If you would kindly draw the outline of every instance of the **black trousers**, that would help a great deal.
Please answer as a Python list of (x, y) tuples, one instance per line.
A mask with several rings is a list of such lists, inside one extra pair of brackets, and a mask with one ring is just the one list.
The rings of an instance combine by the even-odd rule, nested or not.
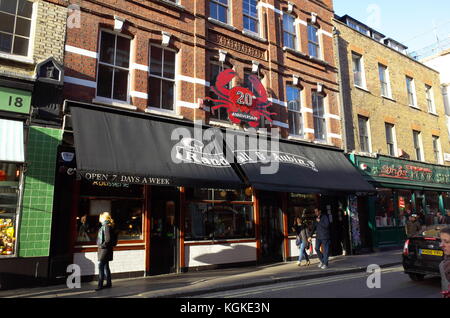
[(99, 268), (99, 278), (98, 285), (99, 287), (103, 287), (103, 282), (106, 278), (106, 284), (110, 286), (112, 282), (111, 279), (111, 273), (109, 265), (109, 261), (100, 261), (98, 266)]

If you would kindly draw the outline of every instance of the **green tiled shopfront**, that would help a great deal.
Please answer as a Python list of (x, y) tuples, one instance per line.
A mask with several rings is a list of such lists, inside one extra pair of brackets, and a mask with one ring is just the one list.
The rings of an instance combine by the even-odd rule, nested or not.
[(19, 257), (48, 257), (49, 255), (53, 202), (56, 158), (57, 147), (61, 142), (62, 131), (57, 129), (38, 127), (30, 127), (27, 150), (26, 161), (29, 163), (25, 174), (25, 179), (21, 218), (19, 234)]

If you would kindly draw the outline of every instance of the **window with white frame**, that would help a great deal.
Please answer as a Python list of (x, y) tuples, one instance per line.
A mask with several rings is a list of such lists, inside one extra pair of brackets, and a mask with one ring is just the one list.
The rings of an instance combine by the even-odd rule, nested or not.
[(320, 48), (318, 31), (319, 29), (315, 25), (309, 24), (308, 25), (308, 49), (309, 55), (316, 58), (320, 58)]
[(259, 27), (258, 6), (258, 0), (243, 0), (243, 15), (244, 29), (251, 32), (258, 34), (259, 34)]
[(152, 45), (150, 47), (150, 59), (149, 82), (149, 107), (159, 108), (172, 111), (175, 110), (175, 67), (176, 53), (172, 50)]
[(228, 23), (228, 0), (210, 0), (210, 17), (214, 19), (224, 23)]
[(318, 92), (314, 91), (312, 94), (313, 117), (314, 125), (314, 130), (315, 140), (326, 141), (327, 136), (326, 129), (325, 109), (324, 102), (324, 96)]
[(413, 143), (415, 151), (416, 159), (416, 160), (421, 161), (423, 161), (422, 140), (421, 142), (421, 132), (419, 131), (413, 130)]
[(370, 137), (369, 132), (370, 132), (369, 127), (369, 119), (366, 117), (362, 116), (358, 116), (358, 124), (359, 132), (360, 146), (361, 152), (371, 153)]
[(387, 151), (388, 155), (392, 156), (396, 156), (396, 144), (395, 127), (394, 125), (389, 123), (385, 123), (386, 141), (387, 147)]
[(428, 112), (435, 114), (436, 113), (436, 109), (434, 101), (434, 97), (432, 87), (426, 84), (425, 87), (426, 96)]
[(415, 88), (414, 79), (408, 76), (406, 76), (406, 85), (408, 97), (408, 102), (410, 106), (412, 106), (417, 107), (416, 98)]
[(288, 113), (289, 131), (291, 135), (303, 137), (304, 136), (303, 123), (303, 119), (301, 111), (301, 92), (299, 88), (292, 86), (287, 86), (287, 90), (286, 95), (287, 95)]
[(284, 46), (290, 48), (294, 50), (296, 50), (297, 45), (296, 42), (297, 42), (296, 38), (295, 18), (289, 14), (285, 13), (283, 13), (283, 42)]
[[(211, 87), (215, 86), (217, 78), (217, 77), (220, 73), (226, 69), (223, 64), (221, 65), (215, 63), (211, 63), (210, 66), (210, 83)], [(223, 108), (215, 109), (211, 109), (210, 113), (211, 118), (219, 120), (227, 121), (228, 119), (228, 113), (226, 108), (222, 107)], [(218, 99), (219, 97), (211, 90), (210, 89), (208, 96), (213, 99)], [(231, 88), (231, 84), (229, 82), (226, 86), (226, 88), (230, 89)]]
[(442, 154), (439, 136), (434, 136), (433, 134), (432, 138), (433, 148), (435, 162), (438, 164), (442, 164), (443, 163)]
[(24, 56), (28, 56), (30, 42), (33, 7), (33, 2), (24, 0), (0, 0), (0, 52), (16, 55)]
[(356, 53), (352, 52), (352, 61), (353, 71), (354, 85), (360, 87), (365, 88), (365, 79), (363, 65), (362, 60), (362, 56)]
[(129, 98), (129, 78), (130, 56), (130, 49), (131, 39), (120, 35), (105, 31), (102, 31), (101, 34), (97, 81), (97, 96), (111, 100), (116, 100), (122, 102), (128, 102)]
[(391, 97), (390, 93), (390, 89), (388, 72), (388, 68), (385, 66), (381, 64), (379, 64), (378, 67), (380, 84), (381, 88), (381, 95), (385, 97)]

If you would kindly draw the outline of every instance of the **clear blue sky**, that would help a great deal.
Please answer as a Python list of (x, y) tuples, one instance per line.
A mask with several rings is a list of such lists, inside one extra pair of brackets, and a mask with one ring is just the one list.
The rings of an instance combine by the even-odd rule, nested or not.
[(379, 31), (388, 37), (392, 38), (409, 47), (409, 52), (416, 51), (437, 43), (436, 36), (440, 39), (441, 45), (450, 46), (450, 0), (430, 0), (426, 1), (420, 0), (334, 0), (334, 5), (335, 13), (340, 16), (347, 14)]

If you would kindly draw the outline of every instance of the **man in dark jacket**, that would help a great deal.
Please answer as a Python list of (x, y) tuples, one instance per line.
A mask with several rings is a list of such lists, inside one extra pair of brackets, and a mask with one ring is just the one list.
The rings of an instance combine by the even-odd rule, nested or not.
[[(320, 261), (319, 268), (323, 269), (327, 269), (328, 267), (329, 250), (331, 241), (330, 228), (330, 223), (327, 215), (322, 214), (321, 210), (317, 209), (314, 210), (316, 218), (311, 236), (316, 232), (316, 245), (315, 249)], [(319, 250), (322, 245), (323, 247), (323, 253)]]
[(417, 220), (417, 216), (416, 214), (412, 214), (409, 219), (405, 227), (406, 236), (409, 238), (410, 238), (420, 233), (421, 231), (421, 225), (419, 221)]

